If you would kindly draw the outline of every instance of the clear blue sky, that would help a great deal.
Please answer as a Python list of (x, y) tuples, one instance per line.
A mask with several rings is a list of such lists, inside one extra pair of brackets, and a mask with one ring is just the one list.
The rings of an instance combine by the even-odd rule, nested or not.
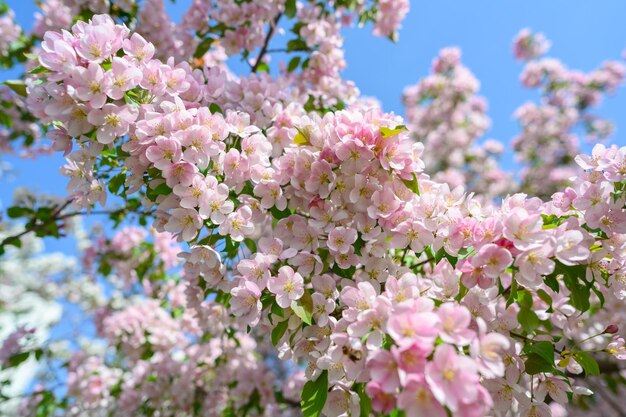
[[(523, 101), (537, 99), (537, 93), (520, 88), (518, 78), (522, 65), (512, 59), (511, 40), (523, 26), (544, 32), (553, 44), (550, 55), (561, 59), (567, 66), (584, 70), (594, 69), (605, 59), (620, 59), (622, 51), (626, 48), (626, 1), (540, 0), (513, 1), (491, 0), (411, 1), (411, 12), (406, 19), (397, 44), (371, 35), (371, 28), (345, 30), (345, 48), (348, 67), (344, 74), (345, 78), (354, 80), (363, 94), (376, 97), (382, 102), (385, 110), (402, 114), (401, 94), (404, 87), (414, 83), (429, 72), (431, 60), (441, 48), (448, 46), (460, 46), (463, 52), (463, 60), (481, 82), (481, 94), (487, 97), (492, 127), (484, 138), (496, 138), (507, 144), (519, 131), (512, 114)], [(8, 157), (16, 169), (17, 179), (9, 183), (0, 183), (0, 200), (7, 205), (14, 186), (25, 185), (60, 194), (64, 192), (66, 181), (57, 171), (63, 159), (58, 156), (27, 162)], [(622, 89), (617, 96), (609, 99), (601, 107), (599, 112), (616, 122), (618, 129), (613, 142), (626, 146), (626, 92)], [(33, 2), (26, 0), (8, 0), (9, 6), (15, 10), (18, 22), (29, 28), (36, 8)], [(180, 0), (168, 5), (176, 20), (191, 0)], [(504, 160), (504, 168), (512, 170), (517, 169), (509, 153)], [(18, 72), (0, 74), (1, 79), (14, 78)]]

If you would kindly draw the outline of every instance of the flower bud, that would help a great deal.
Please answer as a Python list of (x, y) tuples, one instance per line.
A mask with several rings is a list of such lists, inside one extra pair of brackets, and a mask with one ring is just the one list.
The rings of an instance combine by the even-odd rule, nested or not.
[(605, 334), (615, 334), (619, 331), (619, 327), (618, 326), (614, 324), (609, 324), (604, 331)]

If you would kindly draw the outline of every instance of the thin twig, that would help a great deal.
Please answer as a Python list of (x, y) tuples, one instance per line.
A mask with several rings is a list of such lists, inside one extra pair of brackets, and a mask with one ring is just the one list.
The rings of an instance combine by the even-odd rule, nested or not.
[(418, 263), (412, 266), (417, 267), (418, 267), (426, 264), (431, 262), (435, 260), (434, 258), (429, 258), (425, 260)]
[[(69, 206), (71, 204), (71, 200), (56, 208), (49, 219), (41, 223), (34, 224), (17, 234), (6, 238), (0, 242), (0, 248), (5, 246), (16, 240), (18, 240), (25, 235), (30, 233), (39, 231), (43, 229), (47, 226), (58, 221), (77, 216), (98, 215), (110, 215), (127, 211), (126, 207), (119, 209), (110, 211), (106, 210), (85, 212), (81, 211), (66, 213), (61, 215), (62, 210)], [(147, 213), (137, 213), (140, 214), (152, 214), (149, 212)]]
[(61, 211), (71, 204), (71, 199), (55, 209), (54, 210), (50, 218), (42, 223), (38, 224), (34, 224), (30, 227), (21, 232), (16, 235), (10, 236), (6, 238), (0, 242), (0, 248), (8, 244), (13, 241), (18, 240), (23, 236), (34, 231), (37, 231), (52, 223), (57, 221), (59, 219), (58, 215), (59, 215)]
[(268, 47), (271, 39), (280, 19), (282, 16), (282, 12), (277, 14), (273, 21), (270, 25), (264, 41), (264, 43), (254, 65), (252, 66), (251, 71), (254, 73), (256, 73), (265, 55), (268, 51)]

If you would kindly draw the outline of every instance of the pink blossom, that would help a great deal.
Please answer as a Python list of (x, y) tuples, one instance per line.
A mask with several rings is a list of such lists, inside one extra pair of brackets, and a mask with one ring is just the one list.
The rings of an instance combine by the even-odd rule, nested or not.
[(259, 321), (262, 304), (260, 300), (261, 292), (254, 282), (248, 281), (243, 281), (239, 286), (235, 287), (231, 290), (232, 297), (230, 301), (231, 306), (231, 310), (235, 316), (240, 318), (243, 322), (253, 326)]
[(313, 316), (317, 325), (322, 327), (327, 325), (329, 320), (329, 315), (334, 311), (336, 307), (336, 303), (333, 299), (327, 298), (322, 294), (317, 292), (312, 295), (313, 307)]
[(370, 381), (366, 386), (365, 390), (367, 394), (372, 400), (372, 410), (386, 414), (387, 414), (393, 411), (396, 406), (396, 396), (392, 394), (387, 393), (381, 389), (380, 384), (374, 381)]
[(573, 391), (568, 383), (562, 379), (557, 377), (547, 377), (538, 383), (535, 391), (535, 395), (538, 400), (544, 400), (547, 395), (555, 401), (561, 404), (565, 405), (569, 402), (568, 393)]
[(437, 314), (439, 317), (442, 330), (440, 336), (444, 342), (459, 345), (468, 345), (474, 337), (474, 332), (468, 328), (471, 320), (471, 315), (469, 311), (466, 307), (458, 305), (454, 303), (445, 303), (438, 307)]
[(409, 221), (411, 220), (400, 223), (394, 230), (394, 233), (391, 241), (392, 247), (400, 249), (408, 247), (416, 253), (422, 252), (426, 246), (432, 244), (433, 240), (432, 232), (425, 228), (421, 222), (417, 221)]
[(516, 207), (508, 214), (504, 220), (504, 225), (503, 236), (513, 242), (518, 249), (526, 249), (536, 244), (544, 239), (546, 234), (542, 229), (542, 219), (540, 215), (536, 213), (530, 213), (526, 210), (520, 207)]
[(400, 382), (398, 369), (398, 365), (390, 352), (386, 350), (378, 350), (368, 360), (367, 364), (372, 380), (378, 384), (383, 391), (390, 394), (395, 393), (396, 389), (400, 386)]
[(297, 300), (303, 296), (304, 292), (304, 282), (301, 275), (288, 266), (284, 266), (279, 269), (276, 277), (270, 279), (268, 283), (268, 289), (276, 295), (276, 301), (279, 306), (283, 308), (286, 308), (290, 306), (292, 301)]
[(156, 168), (162, 170), (169, 166), (169, 165), (180, 161), (182, 156), (181, 143), (174, 138), (170, 138), (163, 136), (159, 136), (154, 140), (155, 144), (147, 148), (146, 153), (146, 158), (153, 163)]
[(521, 402), (519, 411), (521, 416), (526, 417), (552, 417), (552, 413), (550, 408), (547, 404), (539, 402), (529, 402)]
[(339, 253), (344, 254), (348, 253), (349, 249), (352, 248), (352, 244), (356, 241), (357, 237), (357, 232), (355, 229), (342, 227), (337, 227), (332, 230), (329, 234), (327, 244), (329, 249), (335, 252)]
[(177, 208), (171, 211), (171, 216), (168, 221), (164, 226), (165, 230), (178, 236), (179, 241), (190, 241), (194, 239), (201, 228), (203, 224), (201, 217), (196, 210), (181, 208)]
[(549, 275), (554, 271), (555, 265), (554, 261), (550, 259), (554, 254), (557, 242), (553, 239), (549, 239), (539, 246), (532, 247), (524, 251), (517, 256), (514, 265), (519, 268), (519, 273), (514, 277), (523, 285), (530, 288), (538, 288), (543, 282), (543, 276)]
[(105, 91), (106, 87), (105, 78), (105, 74), (101, 66), (93, 62), (91, 62), (87, 68), (79, 67), (75, 69), (72, 79), (76, 82), (75, 91), (76, 98), (89, 103), (92, 108), (98, 109), (103, 107), (107, 100), (107, 96)]
[(105, 91), (108, 96), (115, 100), (119, 100), (123, 98), (125, 92), (132, 89), (140, 83), (142, 78), (142, 71), (125, 59), (117, 57), (112, 58), (112, 65), (111, 69), (107, 74), (107, 83), (105, 87)]
[(405, 412), (406, 416), (421, 416), (444, 417), (448, 415), (445, 409), (440, 402), (435, 396), (433, 392), (422, 376), (412, 375), (408, 380), (404, 387), (403, 391), (398, 396), (398, 407)]
[(277, 209), (281, 211), (285, 210), (287, 206), (287, 200), (283, 193), (282, 189), (278, 183), (274, 181), (270, 182), (258, 184), (254, 187), (254, 194), (261, 198), (261, 206), (266, 209), (276, 206)]
[(439, 333), (437, 327), (440, 321), (437, 315), (429, 311), (417, 312), (408, 311), (397, 314), (392, 314), (388, 322), (387, 331), (400, 346), (413, 343), (417, 343), (425, 350), (431, 350), (435, 340)]
[(137, 33), (133, 33), (131, 37), (123, 41), (123, 46), (124, 52), (130, 56), (139, 63), (144, 63), (150, 61), (154, 54), (155, 48), (153, 44), (147, 42), (141, 35)]
[(218, 184), (214, 177), (207, 177), (207, 191), (199, 200), (199, 210), (201, 215), (211, 220), (215, 225), (221, 225), (225, 220), (227, 215), (229, 215), (234, 210), (234, 203), (228, 198), (230, 193), (228, 187), (224, 184)]
[(445, 404), (454, 412), (459, 409), (460, 404), (474, 402), (478, 395), (478, 388), (479, 378), (475, 362), (468, 358), (457, 354), (454, 347), (444, 344), (438, 346), (435, 351), (433, 360), (426, 367), (426, 380), (434, 396), (443, 404)]
[(480, 249), (476, 255), (474, 255), (471, 262), (474, 267), (481, 267), (485, 275), (492, 278), (496, 278), (508, 268), (512, 263), (513, 259), (511, 253), (507, 250), (495, 244), (487, 244)]
[(185, 161), (180, 161), (172, 164), (165, 165), (163, 169), (162, 174), (166, 181), (166, 183), (169, 187), (173, 188), (179, 185), (186, 187), (190, 186), (197, 175), (198, 171), (197, 166)]
[(119, 106), (110, 103), (105, 105), (100, 109), (93, 109), (88, 113), (87, 120), (96, 127), (96, 135), (98, 142), (105, 144), (109, 144), (113, 142), (116, 137), (120, 137), (128, 133), (129, 125), (137, 119), (138, 113), (136, 108), (126, 105)]
[(475, 358), (478, 369), (485, 377), (490, 378), (498, 377), (504, 374), (505, 367), (502, 358), (505, 351), (509, 348), (510, 344), (509, 340), (503, 335), (495, 332), (487, 333), (487, 326), (482, 318), (477, 318), (478, 332), (478, 337), (472, 341), (470, 348), (471, 356)]
[(581, 245), (583, 241), (584, 237), (581, 231), (577, 230), (567, 230), (556, 236), (557, 242), (556, 250), (555, 251), (557, 259), (566, 265), (573, 265), (587, 259), (590, 253), (588, 249)]
[(254, 232), (254, 224), (251, 222), (252, 218), (252, 212), (249, 206), (241, 206), (234, 212), (229, 214), (224, 222), (221, 223), (218, 230), (222, 236), (229, 235), (230, 238), (235, 241), (241, 241), (248, 235)]
[(423, 345), (417, 341), (415, 342), (406, 344), (399, 347), (392, 347), (391, 351), (398, 365), (398, 367), (402, 372), (401, 377), (403, 377), (403, 382), (407, 382), (404, 379), (409, 375), (423, 373), (427, 362), (427, 358), (430, 354), (433, 348), (424, 349)]
[(623, 338), (618, 336), (614, 336), (610, 343), (608, 344), (606, 349), (609, 354), (613, 355), (616, 359), (621, 360), (626, 360), (626, 344)]
[(383, 190), (375, 191), (372, 196), (372, 205), (367, 208), (368, 214), (373, 219), (381, 218), (386, 219), (392, 214), (393, 214), (400, 204), (395, 194), (388, 188), (383, 188)]

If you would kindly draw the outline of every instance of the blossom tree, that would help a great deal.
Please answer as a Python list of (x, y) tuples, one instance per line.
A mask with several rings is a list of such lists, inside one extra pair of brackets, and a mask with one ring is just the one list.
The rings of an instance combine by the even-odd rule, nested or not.
[[(95, 326), (93, 338), (63, 354), (45, 345), (26, 352), (67, 369), (61, 390), (42, 378), (20, 405), (26, 416), (283, 416), (551, 416), (597, 401), (598, 386), (618, 390), (623, 381), (621, 360), (626, 359), (624, 299), (626, 295), (626, 147), (598, 144), (590, 157), (558, 149), (574, 125), (588, 120), (597, 132), (602, 124), (585, 116), (587, 107), (622, 80), (621, 66), (608, 64), (588, 78), (540, 69), (532, 88), (545, 84), (545, 106), (534, 108), (546, 123), (527, 120), (514, 147), (546, 175), (560, 168), (569, 172), (566, 185), (558, 175), (544, 187), (528, 173), (518, 194), (504, 170), (489, 177), (481, 168), (496, 167), (500, 146), (494, 143), (475, 144), (488, 126), (484, 101), (476, 96), (479, 83), (461, 63), (458, 49), (444, 49), (434, 63), (433, 74), (405, 92), (408, 124), (361, 96), (354, 84), (343, 79), (342, 26), (373, 23), (374, 33), (394, 40), (409, 3), (399, 0), (314, 2), (304, 1), (194, 1), (178, 25), (170, 21), (162, 1), (44, 1), (32, 34), (7, 30), (6, 65), (25, 59), (24, 79), (7, 81), (7, 106), (34, 132), (29, 136), (5, 123), (7, 149), (43, 146), (39, 128), (68, 160), (60, 170), (68, 178), (67, 195), (54, 202), (18, 201), (7, 210), (8, 217), (23, 221), (23, 231), (0, 240), (0, 252), (20, 246), (27, 235), (63, 237), (72, 217), (108, 215), (107, 232), (96, 232), (83, 247), (82, 278), (59, 283), (64, 298), (78, 305)], [(529, 61), (545, 51), (545, 43), (539, 36), (523, 32), (515, 45), (516, 56)], [(525, 151), (528, 141), (556, 152), (545, 161)], [(249, 74), (233, 74), (226, 61), (237, 55), (249, 66)], [(8, 362), (29, 347), (10, 337)], [(282, 31), (288, 42), (275, 48), (271, 41)], [(556, 124), (560, 129), (548, 141), (542, 132)], [(286, 54), (287, 61), (274, 65), (271, 54)], [(530, 79), (535, 60), (529, 62), (524, 77)], [(560, 119), (573, 108), (579, 111), (566, 121)], [(5, 10), (6, 27), (12, 27), (11, 12)], [(18, 46), (10, 36), (24, 38)]]

